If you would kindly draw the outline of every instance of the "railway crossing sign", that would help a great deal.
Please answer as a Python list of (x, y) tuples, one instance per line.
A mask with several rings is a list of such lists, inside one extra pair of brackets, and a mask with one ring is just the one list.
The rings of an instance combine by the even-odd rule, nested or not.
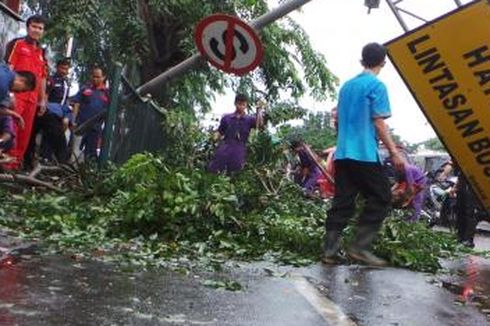
[(214, 66), (223, 71), (241, 76), (255, 69), (260, 63), (263, 57), (263, 49), (261, 41), (259, 37), (253, 28), (245, 22), (234, 16), (222, 14), (215, 14), (205, 18), (198, 23), (194, 37), (197, 46), (202, 55)]

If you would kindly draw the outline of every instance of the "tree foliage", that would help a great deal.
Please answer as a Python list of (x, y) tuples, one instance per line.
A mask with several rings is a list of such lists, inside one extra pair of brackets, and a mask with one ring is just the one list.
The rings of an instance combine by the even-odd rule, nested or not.
[(421, 143), (420, 144), (420, 145), (425, 147), (426, 149), (436, 151), (443, 151), (445, 152), (446, 150), (440, 139), (436, 137), (437, 138), (432, 138), (428, 140)]
[[(48, 1), (28, 0), (27, 3), (32, 10), (46, 15), (49, 19), (48, 40), (55, 49), (60, 49), (69, 36), (75, 36), (76, 52), (74, 57), (79, 67), (87, 67), (95, 63), (111, 67), (116, 60), (125, 64), (129, 71), (137, 71), (131, 76), (134, 83), (147, 81), (186, 59), (196, 52), (193, 42), (193, 28), (199, 20), (213, 13), (220, 12), (236, 15), (246, 21), (250, 21), (268, 11), (267, 0), (70, 0), (52, 0)], [(243, 90), (252, 95), (261, 90), (269, 102), (274, 103), (282, 97), (298, 98), (308, 93), (315, 98), (320, 100), (334, 96), (337, 79), (327, 68), (325, 58), (313, 49), (305, 32), (292, 20), (285, 18), (265, 28), (261, 33), (265, 49), (265, 57), (260, 67), (253, 72), (241, 78), (227, 76), (207, 65), (191, 72), (162, 91), (159, 97), (166, 106), (177, 104), (191, 108), (200, 107), (205, 110), (209, 109), (213, 93), (220, 92), (229, 87)]]
[[(318, 259), (324, 228), (323, 223), (329, 203), (305, 199), (300, 188), (288, 178), (284, 143), (275, 139), (299, 135), (315, 149), (320, 150), (334, 144), (334, 131), (330, 126), (330, 115), (323, 113), (311, 114), (304, 119), (302, 126), (281, 126), (276, 136), (266, 132), (252, 132), (250, 139), (247, 166), (237, 176), (211, 175), (204, 169), (214, 145), (199, 126), (195, 108), (208, 109), (212, 94), (230, 88), (246, 91), (254, 97), (265, 96), (270, 104), (269, 120), (274, 126), (304, 116), (305, 110), (298, 105), (297, 99), (308, 92), (317, 99), (333, 96), (336, 79), (326, 67), (325, 59), (313, 50), (306, 34), (293, 20), (285, 19), (264, 29), (265, 60), (257, 70), (241, 78), (229, 77), (206, 65), (187, 74), (162, 91), (160, 98), (166, 107), (171, 106), (177, 110), (166, 110), (164, 134), (170, 147), (161, 155), (144, 153), (135, 155), (122, 166), (104, 173), (87, 173), (84, 178), (85, 191), (68, 191), (61, 197), (48, 192), (3, 196), (8, 199), (0, 209), (0, 224), (12, 226), (35, 237), (40, 237), (63, 248), (106, 248), (114, 253), (120, 252), (132, 262), (141, 261), (159, 264), (173, 256), (210, 257), (211, 252), (225, 258), (257, 258), (272, 254), (283, 261), (302, 264)], [(48, 40), (54, 49), (60, 48), (69, 35), (73, 35), (77, 42), (76, 63), (82, 68), (97, 62), (110, 67), (116, 60), (125, 63), (128, 73), (136, 71), (140, 81), (148, 80), (185, 59), (195, 52), (192, 40), (193, 27), (200, 19), (214, 12), (230, 13), (249, 21), (268, 11), (267, 0), (28, 0), (31, 9), (47, 15), (50, 20)], [(433, 272), (439, 268), (438, 258), (458, 251), (455, 242), (447, 236), (437, 236), (421, 225), (406, 224), (395, 217), (386, 224), (376, 250), (395, 265)], [(22, 216), (13, 222), (9, 216)], [(351, 238), (353, 233), (350, 227), (347, 239)]]
[(284, 138), (289, 140), (296, 139), (301, 139), (311, 146), (314, 150), (321, 151), (335, 145), (336, 135), (334, 128), (332, 126), (331, 114), (327, 112), (318, 112), (316, 113), (310, 113), (305, 117), (303, 119), (303, 123), (298, 126), (293, 126), (289, 124), (284, 125), (279, 128), (279, 135)]
[[(210, 174), (202, 170), (176, 166), (153, 154), (136, 154), (122, 166), (110, 172), (104, 180), (98, 182), (96, 191), (84, 193), (69, 191), (62, 196), (47, 192), (31, 192), (13, 195), (0, 190), (5, 200), (0, 210), (0, 225), (14, 228), (28, 236), (39, 238), (59, 249), (85, 253), (106, 251), (106, 259), (137, 264), (163, 266), (177, 256), (185, 263), (185, 258), (217, 260), (274, 258), (282, 262), (299, 265), (318, 261), (324, 229), (325, 212), (331, 204), (321, 201), (305, 200), (300, 188), (287, 179), (283, 170), (269, 169), (274, 159), (250, 166), (234, 177)], [(434, 232), (421, 223), (407, 223), (394, 213), (384, 224), (381, 236), (375, 246), (375, 251), (394, 265), (422, 271), (434, 272), (441, 268), (439, 258), (461, 254), (462, 248), (449, 233)], [(349, 226), (344, 237), (345, 246), (349, 245), (353, 238), (354, 226)]]

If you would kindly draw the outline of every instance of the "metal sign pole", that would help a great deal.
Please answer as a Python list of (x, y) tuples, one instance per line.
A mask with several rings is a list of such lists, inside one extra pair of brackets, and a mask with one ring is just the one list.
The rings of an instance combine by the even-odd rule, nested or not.
[[(395, 0), (397, 1), (390, 0), (386, 0), (386, 2), (398, 21), (405, 32), (407, 32), (410, 30), (408, 26), (404, 20), (402, 15), (400, 14), (403, 13), (413, 17), (426, 23), (428, 22), (428, 21), (417, 15), (405, 9), (403, 9), (397, 6), (397, 5), (403, 1), (404, 0)], [(454, 0), (455, 3), (457, 7), (459, 7), (463, 6), (462, 2), (459, 0)]]
[(258, 31), (262, 30), (264, 27), (285, 16), (291, 12), (301, 7), (312, 0), (291, 0), (285, 2), (281, 5), (267, 13), (253, 20), (250, 24), (252, 27)]
[[(397, 9), (395, 2), (394, 4), (392, 0), (386, 0), (387, 3), (390, 8), (398, 21), (405, 32), (408, 32), (409, 30), (408, 26), (403, 19), (403, 18), (399, 12), (398, 7)], [(398, 0), (397, 3), (399, 2)]]
[[(137, 92), (142, 96), (158, 92), (158, 90), (171, 80), (184, 74), (189, 70), (196, 67), (201, 61), (202, 57), (200, 54), (196, 54), (161, 74), (137, 88)], [(285, 2), (280, 6), (250, 22), (251, 26), (258, 31), (259, 31), (269, 24), (281, 18), (291, 12), (299, 8), (312, 0), (290, 0)]]

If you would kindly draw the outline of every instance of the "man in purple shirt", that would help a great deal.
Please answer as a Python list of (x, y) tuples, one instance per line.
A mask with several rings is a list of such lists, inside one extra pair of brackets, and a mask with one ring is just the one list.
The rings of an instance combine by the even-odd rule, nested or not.
[(314, 161), (312, 157), (309, 155), (304, 147), (304, 143), (300, 140), (296, 140), (291, 142), (291, 147), (298, 156), (300, 161), (299, 168), (301, 169), (300, 174), (300, 178), (299, 182), (307, 194), (312, 194), (317, 184), (318, 179), (321, 177), (322, 173), (320, 169)]
[(405, 208), (410, 206), (414, 210), (413, 214), (407, 217), (407, 221), (411, 222), (415, 222), (419, 219), (424, 201), (425, 195), (425, 190), (427, 179), (423, 171), (415, 165), (409, 164), (405, 164), (405, 168), (402, 175), (400, 175), (397, 183), (392, 191), (393, 201), (393, 206), (396, 207)]
[(210, 163), (208, 167), (209, 171), (213, 173), (219, 173), (224, 172), (229, 173), (239, 171), (244, 167), (246, 160), (246, 145), (251, 129), (262, 126), (262, 118), (260, 114), (257, 116), (247, 115), (246, 110), (248, 103), (248, 99), (246, 95), (242, 94), (237, 94), (235, 98), (235, 112), (233, 113), (224, 115), (221, 120), (218, 130), (218, 136), (222, 138), (222, 142), (216, 151), (214, 159)]
[(414, 214), (408, 218), (409, 221), (414, 222), (418, 220), (420, 216), (425, 196), (424, 188), (426, 187), (427, 179), (423, 171), (414, 165), (408, 164), (405, 167), (405, 175), (407, 183), (414, 188), (414, 190), (416, 193), (411, 202), (411, 205), (414, 210)]

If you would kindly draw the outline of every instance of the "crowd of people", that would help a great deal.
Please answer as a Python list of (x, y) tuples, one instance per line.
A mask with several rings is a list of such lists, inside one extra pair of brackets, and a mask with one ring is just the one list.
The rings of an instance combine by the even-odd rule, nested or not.
[[(308, 145), (301, 140), (292, 141), (290, 148), (297, 157), (299, 162), (295, 177), (298, 184), (303, 187), (306, 195), (311, 195), (317, 187), (328, 184), (329, 194), (333, 195), (331, 207), (327, 214), (322, 259), (325, 264), (335, 264), (344, 261), (346, 257), (341, 252), (342, 235), (350, 219), (355, 215), (358, 196), (364, 197), (364, 202), (358, 217), (357, 233), (351, 246), (345, 249), (346, 256), (352, 260), (376, 266), (385, 266), (387, 262), (372, 253), (371, 246), (391, 208), (410, 209), (410, 214), (405, 218), (408, 223), (416, 222), (420, 217), (424, 202), (428, 181), (425, 172), (407, 160), (393, 140), (385, 120), (391, 116), (390, 102), (386, 85), (377, 77), (386, 63), (386, 48), (378, 43), (369, 43), (362, 50), (362, 65), (364, 70), (341, 87), (335, 112), (334, 124), (337, 131), (337, 146), (327, 151), (329, 164), (323, 169), (314, 155), (307, 151)], [(246, 160), (246, 144), (251, 129), (263, 124), (263, 118), (258, 115), (247, 115), (245, 111), (248, 101), (245, 95), (238, 94), (235, 100), (235, 111), (221, 119), (217, 135), (223, 140), (209, 166), (209, 171), (216, 173), (235, 173), (244, 167)], [(471, 211), (475, 205), (467, 196), (469, 187), (462, 177), (456, 191), (461, 192), (459, 197), (458, 222), (462, 227), (458, 229), (458, 238), (464, 245), (473, 246), (473, 238), (476, 225)], [(379, 149), (380, 141), (388, 153), (387, 160), (394, 173), (394, 184), (390, 179), (386, 169), (386, 164), (380, 156)]]
[[(420, 217), (427, 180), (423, 172), (404, 158), (393, 140), (385, 121), (391, 114), (388, 92), (384, 83), (377, 77), (385, 65), (386, 48), (378, 43), (369, 43), (362, 50), (362, 65), (364, 70), (341, 87), (335, 112), (335, 127), (337, 131), (337, 146), (328, 152), (330, 165), (327, 169), (323, 168), (304, 142), (299, 139), (291, 144), (291, 149), (299, 157), (298, 182), (308, 195), (313, 193), (323, 178), (328, 181), (333, 200), (324, 225), (326, 229), (322, 259), (326, 263), (336, 263), (343, 260), (340, 250), (343, 231), (356, 211), (356, 198), (360, 195), (366, 200), (358, 217), (357, 234), (353, 243), (345, 252), (352, 259), (372, 265), (383, 266), (386, 262), (372, 253), (370, 249), (391, 207), (405, 208), (411, 206), (414, 212), (407, 220), (414, 223)], [(0, 64), (0, 163), (3, 170), (31, 169), (39, 160), (67, 163), (72, 159), (73, 148), (83, 150), (84, 159), (97, 159), (102, 135), (104, 120), (99, 120), (85, 128), (81, 137), (77, 140), (69, 131), (89, 121), (109, 106), (110, 98), (103, 69), (99, 67), (92, 68), (90, 83), (80, 87), (75, 96), (70, 96), (70, 84), (69, 75), (71, 64), (69, 57), (57, 60), (54, 74), (49, 75), (49, 63), (40, 42), (46, 28), (46, 19), (35, 14), (26, 21), (27, 35), (10, 41), (6, 48), (5, 64)], [(243, 94), (236, 94), (234, 112), (223, 116), (215, 136), (221, 143), (208, 167), (211, 173), (235, 173), (243, 169), (246, 162), (247, 143), (251, 129), (264, 127), (264, 116), (260, 110), (254, 115), (247, 114), (248, 98)], [(458, 236), (461, 242), (471, 246), (476, 225), (473, 217), (476, 197), (471, 196), (471, 189), (462, 175), (456, 189), (459, 194), (458, 214), (460, 215)], [(397, 175), (395, 186), (391, 185), (378, 151), (380, 141), (388, 152), (390, 163)]]
[(103, 69), (98, 66), (91, 69), (91, 80), (87, 85), (80, 87), (76, 96), (70, 96), (71, 85), (69, 76), (71, 65), (71, 58), (61, 58), (56, 62), (54, 74), (49, 75), (50, 63), (40, 42), (44, 34), (47, 22), (43, 16), (33, 15), (26, 20), (27, 35), (10, 41), (6, 46), (4, 62), (0, 64), (0, 159), (2, 171), (30, 170), (41, 160), (61, 164), (69, 163), (74, 158), (72, 154), (82, 151), (84, 160), (97, 159), (102, 135), (103, 119), (83, 129), (81, 137), (75, 137), (73, 130), (107, 108), (110, 103), (109, 91), (106, 85), (106, 77)]

